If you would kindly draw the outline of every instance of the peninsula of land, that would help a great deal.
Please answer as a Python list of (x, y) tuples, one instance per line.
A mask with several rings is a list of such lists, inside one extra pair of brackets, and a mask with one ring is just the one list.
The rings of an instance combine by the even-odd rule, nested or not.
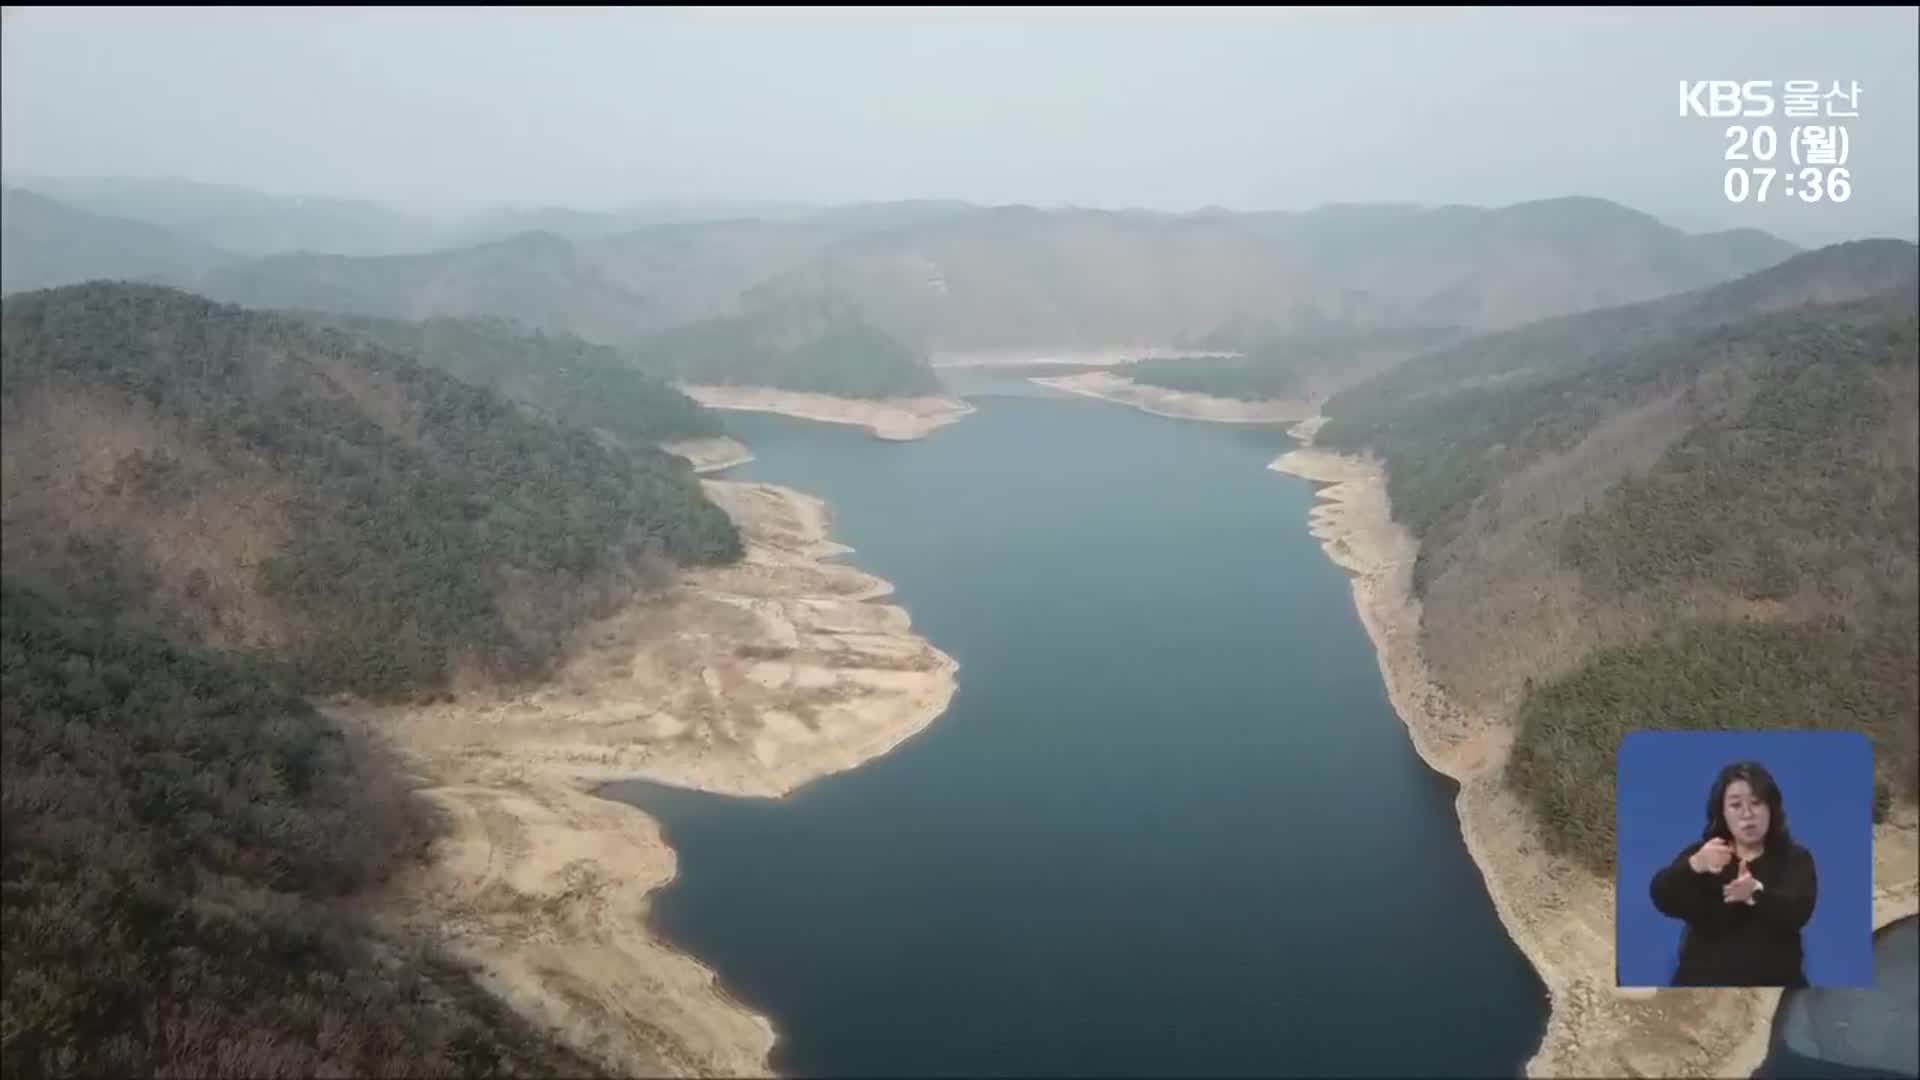
[[(638, 778), (728, 795), (778, 797), (822, 776), (856, 767), (913, 737), (943, 713), (956, 687), (956, 662), (915, 633), (902, 607), (873, 602), (891, 592), (889, 583), (834, 560), (850, 549), (831, 541), (828, 509), (819, 499), (774, 485), (705, 480), (706, 491), (741, 527), (748, 553), (738, 565), (686, 571), (662, 591), (585, 630), (558, 678), (527, 693), (470, 692), (426, 707), (335, 706), (342, 719), (382, 731), (424, 777), (424, 793), (453, 825), (421, 873), (394, 884), (394, 912), (445, 937), (485, 986), (530, 1019), (622, 1075), (769, 1076), (772, 1024), (728, 996), (709, 969), (659, 938), (649, 927), (650, 894), (673, 879), (676, 861), (655, 820), (635, 808), (594, 794), (608, 780)], [(709, 470), (739, 463), (745, 448), (715, 441), (675, 450)]]

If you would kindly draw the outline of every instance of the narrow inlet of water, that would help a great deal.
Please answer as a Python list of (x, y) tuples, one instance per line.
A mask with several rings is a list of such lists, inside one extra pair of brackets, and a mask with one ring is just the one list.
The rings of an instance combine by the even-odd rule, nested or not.
[(1423, 766), (1392, 709), (1345, 579), (1305, 530), (1312, 486), (1265, 467), (1290, 442), (1280, 430), (1179, 422), (1093, 402), (981, 394), (976, 414), (919, 442), (883, 443), (854, 428), (731, 412), (726, 421), (758, 459), (728, 476), (787, 485), (827, 499), (850, 562), (893, 582), (918, 631), (960, 661), (959, 689), (946, 715), (890, 755), (776, 801), (726, 798), (631, 782), (606, 791), (659, 817), (679, 858), (679, 878), (655, 899), (656, 928), (716, 970), (726, 987), (777, 1026), (774, 1068), (791, 1075), (1518, 1075), (1543, 1036), (1546, 990), (1504, 931), (1460, 837), (1452, 783)]

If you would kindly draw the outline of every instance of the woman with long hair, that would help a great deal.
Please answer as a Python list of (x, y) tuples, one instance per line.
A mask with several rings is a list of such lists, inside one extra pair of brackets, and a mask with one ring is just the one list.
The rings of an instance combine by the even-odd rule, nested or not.
[(1801, 931), (1812, 916), (1818, 892), (1813, 856), (1790, 837), (1782, 793), (1770, 773), (1755, 761), (1728, 764), (1715, 778), (1706, 803), (1706, 823), (1700, 840), (1690, 844), (1651, 880), (1651, 900), (1662, 913), (1685, 922), (1674, 986), (1806, 987)]

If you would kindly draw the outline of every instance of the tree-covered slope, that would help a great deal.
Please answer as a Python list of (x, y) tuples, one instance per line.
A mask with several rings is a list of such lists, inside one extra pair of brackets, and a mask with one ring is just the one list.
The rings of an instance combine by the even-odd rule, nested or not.
[(1459, 519), (1493, 480), (1542, 453), (1566, 448), (1589, 431), (1624, 397), (1662, 385), (1688, 356), (1700, 361), (1732, 341), (1716, 343), (1715, 336), (1749, 318), (1809, 303), (1844, 301), (1911, 286), (1916, 279), (1915, 245), (1891, 239), (1844, 244), (1795, 257), (1776, 267), (1716, 287), (1639, 304), (1558, 318), (1458, 343), (1423, 355), (1329, 399), (1316, 443), (1338, 450), (1372, 449), (1389, 465), (1394, 514), (1419, 536)]
[(603, 431), (635, 447), (679, 439), (718, 436), (723, 430), (716, 416), (664, 381), (634, 368), (618, 351), (568, 334), (529, 330), (505, 319), (433, 317), (419, 322), (302, 313), (295, 316), (360, 337), (386, 349), (408, 355), (465, 381), (532, 407), (567, 426)]
[(731, 560), (743, 550), (731, 520), (705, 497), (684, 461), (648, 447), (612, 447), (584, 431), (556, 426), (489, 392), (349, 335), (159, 287), (95, 284), (9, 297), (4, 303), (5, 557), (7, 568), (95, 611), (129, 613), (282, 663), (301, 687), (393, 694), (437, 691), (460, 669), (505, 676), (537, 674), (579, 621), (630, 594), (636, 583), (672, 564)]
[(689, 324), (645, 338), (631, 350), (638, 364), (663, 376), (690, 383), (761, 386), (850, 397), (879, 398), (937, 393), (940, 383), (922, 355), (862, 318), (852, 303), (831, 293), (765, 293), (756, 294), (741, 313)]
[(10, 582), (0, 586), (0, 879), (6, 909), (0, 924), (0, 1071), (9, 1076), (588, 1076), (600, 1069), (562, 1049), (481, 990), (432, 945), (378, 934), (357, 897), (420, 853), (436, 827), (408, 796), (394, 765), (376, 746), (339, 730), (304, 702), (231, 661), (70, 614)]
[(1649, 468), (1597, 492), (1559, 528), (1557, 554), (1598, 604), (1660, 610), (1670, 597), (1725, 596), (1739, 617), (1676, 612), (1643, 640), (1602, 649), (1561, 679), (1548, 681), (1522, 706), (1510, 774), (1567, 852), (1586, 851), (1611, 834), (1587, 830), (1611, 815), (1611, 803), (1593, 777), (1609, 775), (1612, 749), (1624, 732), (1641, 727), (1700, 729), (1775, 727), (1862, 731), (1874, 738), (1882, 800), (1920, 794), (1920, 587), (1915, 574), (1920, 544), (1920, 478), (1913, 437), (1920, 334), (1916, 332), (1914, 292), (1869, 301), (1764, 317), (1705, 347), (1707, 355), (1726, 356), (1749, 384), (1744, 406), (1694, 425)]
[(1916, 554), (1920, 539), (1920, 332), (1920, 261), (1910, 243), (1874, 240), (1824, 249), (1720, 287), (1641, 305), (1554, 320), (1426, 353), (1329, 401), (1317, 443), (1378, 454), (1388, 467), (1393, 513), (1421, 540), (1413, 582), (1422, 599), (1422, 646), (1435, 677), (1469, 708), (1514, 725), (1507, 777), (1532, 808), (1551, 848), (1603, 871), (1612, 857), (1612, 759), (1621, 735), (1633, 729), (1814, 727), (1862, 731), (1874, 738), (1882, 804), (1920, 791), (1920, 636)]

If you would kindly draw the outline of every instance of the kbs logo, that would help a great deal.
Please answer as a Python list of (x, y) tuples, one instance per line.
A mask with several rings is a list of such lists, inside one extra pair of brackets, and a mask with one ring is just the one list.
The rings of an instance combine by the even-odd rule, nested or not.
[(1719, 80), (1693, 81), (1681, 80), (1679, 84), (1679, 115), (1718, 118), (1739, 117), (1754, 118), (1772, 116), (1776, 110), (1772, 90), (1772, 80), (1745, 81)]

